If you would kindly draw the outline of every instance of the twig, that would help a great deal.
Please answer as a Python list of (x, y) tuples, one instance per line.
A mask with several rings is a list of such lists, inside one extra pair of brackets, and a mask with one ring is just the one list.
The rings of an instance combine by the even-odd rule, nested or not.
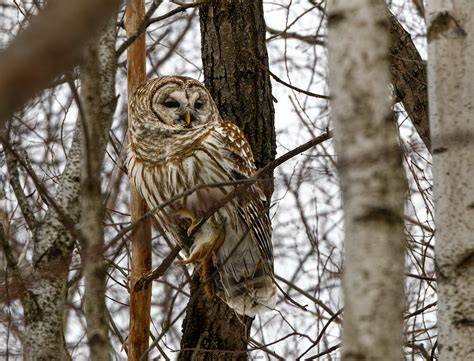
[[(319, 343), (330, 324), (342, 314), (343, 310), (343, 308), (342, 308), (328, 320), (321, 330), (317, 338), (311, 346), (302, 354), (296, 359), (299, 360), (314, 347)], [(316, 357), (317, 356), (313, 356), (312, 358), (305, 359), (308, 360), (315, 359)]]
[[(154, 1), (145, 15), (142, 21), (134, 34), (127, 38), (117, 50), (117, 56), (120, 56), (151, 24), (161, 21), (181, 12), (186, 11), (187, 9), (196, 7), (200, 5), (200, 3), (195, 3), (183, 4), (167, 13), (158, 17), (150, 18), (156, 10), (163, 1), (160, 1)], [(118, 25), (123, 26), (123, 24), (121, 23)]]
[(219, 182), (211, 184), (198, 185), (169, 199), (146, 213), (131, 224), (123, 229), (107, 243), (110, 245), (122, 238), (126, 234), (136, 227), (148, 217), (153, 215), (158, 211), (173, 203), (177, 200), (190, 195), (195, 192), (202, 189), (208, 188), (228, 186), (236, 186), (234, 190), (229, 193), (211, 208), (199, 224), (193, 230), (193, 235), (209, 217), (239, 194), (244, 191), (256, 182), (269, 181), (260, 177), (274, 169), (295, 156), (302, 153), (311, 148), (331, 138), (332, 134), (332, 130), (328, 130), (323, 134), (286, 153), (268, 164), (255, 173), (255, 175), (247, 179), (234, 181), (223, 182)]
[(272, 72), (266, 67), (261, 65), (262, 64), (258, 64), (258, 66), (270, 74), (271, 77), (276, 81), (284, 85), (289, 88), (301, 93), (302, 93), (311, 97), (328, 100), (331, 98), (328, 96), (319, 94), (308, 91), (297, 87), (292, 85), (292, 84), (286, 82), (280, 78)]
[(152, 281), (157, 279), (163, 275), (170, 266), (181, 250), (181, 246), (176, 245), (157, 268), (152, 271), (142, 275), (142, 277), (137, 281), (133, 287), (134, 292), (138, 292), (145, 287)]
[(434, 302), (429, 304), (422, 308), (417, 310), (412, 313), (409, 314), (405, 316), (404, 317), (405, 320), (417, 315), (423, 313), (428, 309), (436, 306), (437, 305), (437, 301)]
[(176, 8), (165, 14), (157, 17), (151, 18), (148, 25), (152, 24), (156, 22), (159, 22), (181, 12), (183, 12), (190, 8), (198, 7), (201, 3), (188, 3), (180, 5), (180, 7)]
[[(291, 282), (280, 276), (275, 274), (274, 278), (286, 284), (291, 288), (303, 295), (316, 304), (329, 314), (330, 316), (334, 316), (335, 313), (328, 307), (322, 302), (309, 294), (305, 291)], [(340, 322), (339, 318), (337, 321)]]
[(321, 41), (317, 35), (302, 35), (295, 32), (281, 31), (272, 28), (266, 25), (266, 29), (272, 36), (266, 39), (269, 41), (280, 37), (284, 39), (294, 39), (299, 40), (311, 45), (317, 45), (326, 46), (326, 42), (322, 40)]
[(254, 61), (257, 66), (261, 69), (265, 71), (276, 81), (286, 86), (287, 87), (296, 91), (315, 98), (324, 99), (328, 100), (331, 98), (328, 96), (319, 94), (308, 91), (297, 87), (293, 85), (286, 82), (273, 73), (268, 67), (261, 64), (259, 60), (254, 57), (255, 56), (248, 51), (247, 52), (248, 56), (250, 56)]
[(309, 358), (306, 358), (305, 361), (313, 360), (318, 359), (321, 357), (339, 349), (342, 345), (340, 342), (339, 344), (337, 344), (324, 351), (320, 352), (320, 353), (313, 356)]
[(36, 227), (38, 222), (32, 210), (28, 201), (27, 197), (22, 189), (19, 177), (19, 173), (16, 160), (14, 157), (5, 145), (5, 141), (2, 140), (2, 143), (5, 150), (5, 154), (7, 169), (10, 175), (10, 183), (16, 197), (22, 213), (25, 220), (31, 232), (33, 232)]

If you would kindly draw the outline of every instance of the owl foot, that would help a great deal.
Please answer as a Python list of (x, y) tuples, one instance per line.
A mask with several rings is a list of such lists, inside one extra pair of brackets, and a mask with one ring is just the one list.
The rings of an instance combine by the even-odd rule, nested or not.
[(194, 213), (192, 211), (183, 208), (176, 211), (175, 214), (176, 217), (181, 220), (184, 220), (186, 224), (187, 230), (186, 232), (188, 236), (191, 236), (195, 228), (201, 223), (202, 219), (202, 217), (195, 217)]
[(191, 249), (191, 253), (189, 257), (185, 259), (176, 262), (181, 265), (186, 265), (190, 263), (195, 262), (199, 264), (199, 271), (201, 280), (206, 294), (209, 299), (213, 299), (213, 291), (212, 282), (209, 281), (209, 275), (212, 259), (212, 257), (217, 255), (217, 253), (225, 238), (225, 230), (224, 223), (218, 224), (212, 222), (206, 222), (199, 230), (195, 236), (195, 240)]

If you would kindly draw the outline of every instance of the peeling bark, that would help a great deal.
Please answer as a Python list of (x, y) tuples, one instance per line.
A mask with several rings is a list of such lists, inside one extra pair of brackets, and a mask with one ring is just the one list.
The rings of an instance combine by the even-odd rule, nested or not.
[(439, 357), (443, 360), (471, 360), (474, 353), (474, 224), (474, 125), (473, 119), (474, 77), (474, 3), (470, 0), (455, 0), (450, 2), (433, 1), (428, 3), (427, 11), (428, 23), (428, 46), (429, 56), (428, 69), (434, 184), (436, 239), (435, 249), (438, 287), (438, 337)]
[(403, 212), (405, 185), (402, 169), (401, 154), (392, 115), (388, 86), (390, 79), (388, 19), (385, 14), (386, 8), (383, 0), (335, 0), (328, 3), (328, 46), (332, 117), (335, 131), (335, 140), (342, 191), (345, 220), (345, 259), (343, 279), (344, 309), (342, 355), (345, 360), (402, 360), (402, 347), (404, 296), (404, 233)]
[[(137, 292), (131, 287), (130, 294), (129, 336), (128, 341), (128, 357), (130, 361), (142, 360), (142, 356), (148, 348), (150, 329), (152, 284)], [(131, 260), (130, 285), (134, 285), (144, 273), (151, 271), (152, 261), (151, 218), (149, 217), (141, 222), (139, 226), (134, 229), (130, 235), (132, 252)], [(146, 81), (145, 40), (145, 33), (141, 33), (127, 50), (127, 80), (128, 98), (142, 84)], [(135, 36), (145, 16), (145, 0), (130, 0), (127, 4), (125, 26), (128, 38)], [(137, 190), (131, 184), (130, 189), (130, 211), (132, 224), (148, 212), (146, 203)], [(147, 13), (161, 3), (155, 1)], [(130, 128), (132, 118), (128, 117), (128, 127)], [(144, 355), (143, 359), (147, 361), (148, 355)]]
[(87, 322), (87, 334), (91, 360), (110, 360), (110, 345), (108, 335), (108, 319), (105, 301), (106, 265), (103, 258), (104, 238), (103, 220), (104, 216), (104, 199), (101, 189), (101, 171), (110, 129), (116, 104), (115, 87), (116, 64), (115, 45), (115, 15), (100, 33), (87, 47), (84, 53), (84, 63), (81, 69), (81, 104), (83, 109), (82, 136), (84, 140), (82, 145), (81, 204), (81, 221), (84, 239), (81, 243), (82, 249), (82, 260), (85, 278), (85, 314)]

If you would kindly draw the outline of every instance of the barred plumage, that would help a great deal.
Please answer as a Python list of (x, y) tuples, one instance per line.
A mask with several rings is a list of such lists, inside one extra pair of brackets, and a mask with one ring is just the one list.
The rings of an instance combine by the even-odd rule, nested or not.
[[(152, 209), (173, 197), (179, 195), (196, 186), (244, 179), (256, 173), (251, 149), (243, 133), (236, 125), (222, 120), (216, 106), (209, 93), (200, 82), (186, 77), (174, 76), (154, 79), (139, 88), (132, 98), (130, 109), (132, 122), (129, 137), (129, 149), (126, 163), (131, 181)], [(259, 186), (254, 183), (244, 195), (236, 197), (213, 215), (196, 232), (192, 231), (212, 205), (234, 189), (230, 186), (202, 188), (191, 194), (183, 197), (156, 213), (156, 218), (161, 225), (177, 242), (182, 243), (183, 228), (194, 237), (190, 257), (183, 263), (198, 262), (201, 268), (201, 277), (206, 286), (210, 259), (220, 275), (215, 285), (221, 298), (238, 313), (253, 316), (258, 312), (273, 308), (275, 303), (275, 286), (273, 278), (273, 259), (271, 237), (271, 223), (265, 208), (265, 197)]]

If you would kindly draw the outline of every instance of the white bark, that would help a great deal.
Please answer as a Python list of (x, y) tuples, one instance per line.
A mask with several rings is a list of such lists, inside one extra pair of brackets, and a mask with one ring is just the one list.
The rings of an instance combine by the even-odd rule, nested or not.
[(332, 118), (335, 130), (335, 139), (342, 190), (345, 218), (345, 261), (343, 283), (345, 305), (343, 325), (343, 358), (347, 360), (398, 360), (402, 359), (404, 294), (404, 241), (403, 211), (405, 184), (395, 126), (391, 115), (388, 23), (384, 0), (334, 0), (328, 2), (328, 41)]
[(104, 242), (104, 199), (101, 190), (101, 172), (109, 131), (111, 126), (116, 103), (115, 88), (116, 57), (115, 48), (116, 20), (114, 15), (99, 35), (88, 45), (84, 54), (85, 61), (81, 69), (81, 103), (84, 111), (83, 128), (81, 188), (81, 220), (84, 239), (81, 243), (82, 249), (82, 259), (85, 278), (85, 312), (87, 323), (87, 334), (91, 360), (110, 360), (110, 345), (108, 335), (108, 319), (105, 301), (106, 267), (103, 256)]
[[(64, 345), (63, 324), (62, 319), (67, 290), (67, 276), (74, 240), (61, 220), (61, 215), (51, 206), (33, 236), (34, 245), (33, 262), (33, 273), (39, 278), (32, 287), (25, 292), (23, 303), (25, 323), (25, 360), (46, 360), (67, 359), (68, 355)], [(62, 175), (54, 198), (56, 203), (71, 220), (75, 222), (79, 220), (79, 203), (78, 198), (80, 186), (79, 180), (80, 174), (80, 129), (77, 125), (74, 137), (68, 156), (68, 162)]]
[[(65, 169), (61, 177), (54, 199), (61, 212), (57, 212), (54, 207), (50, 207), (33, 236), (34, 243), (33, 270), (38, 279), (32, 287), (26, 291), (23, 300), (26, 334), (25, 341), (25, 360), (62, 360), (70, 358), (64, 345), (63, 322), (63, 314), (67, 291), (67, 276), (74, 244), (74, 239), (63, 221), (64, 216), (74, 223), (79, 222), (81, 208), (79, 200), (80, 191), (82, 127), (78, 121)], [(102, 127), (94, 136), (102, 141), (106, 140), (111, 126), (101, 123)], [(113, 98), (103, 108), (104, 113), (113, 113), (113, 108), (115, 104), (115, 94), (111, 94)], [(103, 153), (96, 156), (103, 158), (105, 147), (93, 151)], [(99, 51), (97, 56), (101, 57), (105, 55)], [(110, 84), (101, 84), (101, 86), (110, 87)], [(111, 61), (108, 57), (106, 61)]]
[(449, 1), (433, 0), (428, 2), (428, 47), (429, 53), (428, 72), (429, 96), (434, 177), (436, 240), (436, 256), (438, 291), (438, 346), (441, 360), (469, 360), (474, 358), (474, 17), (474, 2), (470, 0), (457, 0)]

